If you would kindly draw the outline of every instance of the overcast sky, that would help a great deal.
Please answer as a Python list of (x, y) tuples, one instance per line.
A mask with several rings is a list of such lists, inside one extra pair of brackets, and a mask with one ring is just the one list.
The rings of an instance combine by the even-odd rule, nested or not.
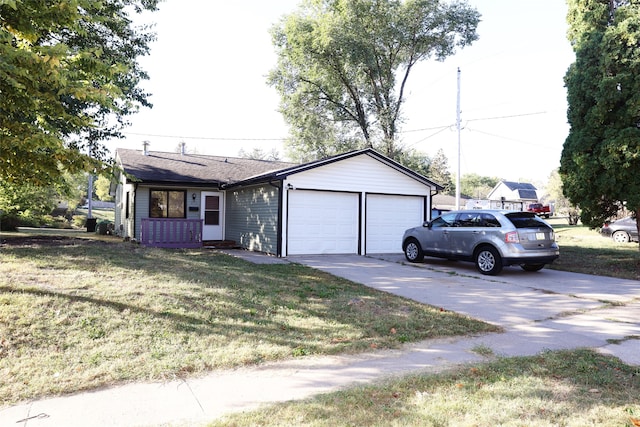
[[(457, 71), (460, 67), (461, 131), (461, 174), (475, 173), (512, 180), (545, 181), (553, 169), (558, 167), (562, 145), (567, 135), (566, 112), (567, 105), (563, 77), (574, 56), (566, 37), (566, 3), (561, 0), (468, 0), (483, 16), (478, 28), (479, 40), (443, 62), (427, 61), (416, 67), (409, 77), (405, 100), (402, 143), (432, 156), (441, 148), (446, 152), (452, 173), (457, 171), (458, 135), (456, 128)], [(287, 127), (277, 111), (279, 100), (276, 91), (265, 84), (265, 77), (276, 61), (268, 29), (284, 15), (296, 10), (300, 0), (255, 0), (233, 1), (209, 0), (164, 0), (159, 11), (144, 18), (148, 22), (155, 22), (158, 40), (152, 44), (151, 55), (140, 60), (151, 78), (143, 85), (152, 95), (153, 109), (143, 111), (132, 118), (133, 126), (127, 129), (126, 139), (111, 143), (109, 147), (138, 148), (145, 139), (151, 142), (150, 150), (173, 151), (181, 140), (202, 154), (237, 156), (240, 149), (250, 151), (257, 146), (268, 152), (274, 147), (284, 156), (281, 141), (287, 134)]]

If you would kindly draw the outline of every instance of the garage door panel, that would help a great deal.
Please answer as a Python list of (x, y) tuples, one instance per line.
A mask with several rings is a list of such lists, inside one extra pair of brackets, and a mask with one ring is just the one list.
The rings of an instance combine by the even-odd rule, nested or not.
[(375, 195), (368, 195), (366, 209), (366, 253), (402, 253), (401, 239), (405, 230), (422, 223), (424, 216), (424, 198), (415, 196)]
[(288, 254), (325, 254), (358, 253), (358, 226), (359, 198), (357, 194), (300, 190), (288, 192)]

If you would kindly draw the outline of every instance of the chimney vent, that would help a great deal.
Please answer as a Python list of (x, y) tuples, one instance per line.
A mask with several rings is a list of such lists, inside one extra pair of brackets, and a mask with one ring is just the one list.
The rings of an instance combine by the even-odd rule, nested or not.
[(183, 142), (180, 142), (180, 154), (184, 156), (186, 153), (186, 144), (183, 140)]
[(143, 140), (143, 154), (144, 156), (148, 156), (149, 155), (148, 148), (149, 144), (150, 146), (150, 142), (145, 140), (144, 142)]

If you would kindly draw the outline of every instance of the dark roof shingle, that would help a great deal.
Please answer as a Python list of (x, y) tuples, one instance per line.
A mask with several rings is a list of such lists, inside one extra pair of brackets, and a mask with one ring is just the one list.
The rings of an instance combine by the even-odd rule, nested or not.
[(127, 149), (117, 149), (117, 157), (124, 172), (134, 177), (141, 182), (166, 183), (218, 184), (226, 184), (244, 180), (253, 176), (290, 167), (295, 164), (281, 161), (273, 161), (194, 154), (186, 154), (149, 151), (147, 156), (141, 150)]

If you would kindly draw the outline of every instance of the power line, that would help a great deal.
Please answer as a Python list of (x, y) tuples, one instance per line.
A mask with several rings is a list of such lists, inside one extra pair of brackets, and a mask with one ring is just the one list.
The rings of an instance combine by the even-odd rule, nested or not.
[(439, 129), (438, 131), (431, 134), (413, 143), (408, 145), (408, 147), (411, 147), (432, 137), (452, 127), (450, 126), (452, 125), (448, 126), (447, 126), (439, 128), (432, 128), (435, 129)]
[(469, 119), (465, 121), (467, 122), (477, 121), (490, 120), (503, 119), (510, 118), (514, 118), (527, 116), (543, 114), (546, 114), (546, 110), (541, 112), (528, 113), (513, 115), (505, 116), (489, 117), (485, 118)]
[(445, 126), (439, 126), (428, 128), (414, 129), (410, 130), (400, 131), (397, 133), (411, 133), (424, 131), (437, 130), (442, 130), (443, 128), (447, 128), (453, 125), (447, 125)]
[(555, 147), (551, 147), (543, 145), (533, 143), (526, 141), (516, 139), (499, 135), (494, 134), (487, 132), (482, 131), (477, 129), (467, 128), (469, 131), (483, 134), (489, 136), (502, 139), (520, 143), (527, 145), (528, 145), (545, 149), (554, 150), (557, 148)]
[(287, 138), (251, 138), (233, 137), (229, 138), (223, 137), (210, 137), (190, 136), (170, 135), (150, 134), (146, 133), (126, 132), (122, 132), (123, 134), (150, 137), (163, 138), (186, 139), (190, 139), (209, 140), (232, 141), (282, 141)]
[[(180, 139), (195, 140), (237, 141), (283, 141), (287, 139), (286, 137), (276, 138), (259, 138), (237, 137), (218, 137), (196, 136), (172, 135), (152, 134), (148, 133), (126, 132), (122, 132), (123, 134), (147, 137)], [(440, 133), (453, 125), (448, 125), (399, 131), (398, 133), (403, 134), (436, 130), (438, 131), (421, 139), (410, 145), (414, 145)], [(546, 114), (546, 112), (536, 112), (513, 115), (489, 117), (483, 118), (469, 119), (465, 122), (492, 120), (514, 118), (542, 114)]]
[[(514, 115), (500, 116), (482, 118), (470, 119), (465, 120), (465, 122), (479, 121), (490, 120), (504, 119), (521, 117), (535, 115), (544, 114), (548, 113), (545, 111), (540, 112), (526, 113)], [(413, 129), (409, 130), (400, 131), (397, 133), (409, 133), (425, 131), (442, 129), (444, 127), (450, 127), (454, 125), (447, 125), (445, 126), (439, 126), (428, 128)]]

